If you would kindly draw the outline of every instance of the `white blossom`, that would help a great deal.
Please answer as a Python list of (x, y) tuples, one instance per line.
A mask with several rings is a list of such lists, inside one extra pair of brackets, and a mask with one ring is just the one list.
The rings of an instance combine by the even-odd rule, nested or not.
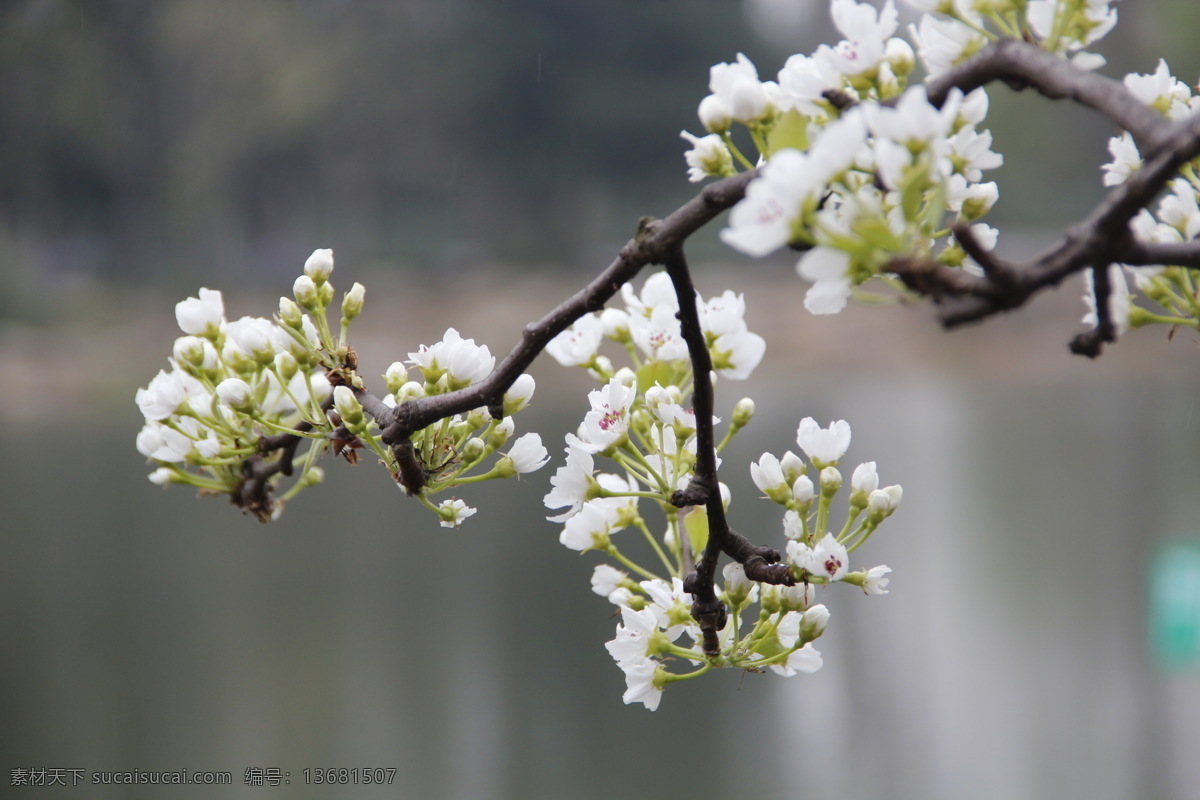
[(695, 183), (703, 181), (706, 177), (713, 176), (717, 177), (733, 175), (735, 171), (729, 149), (718, 134), (709, 134), (699, 138), (686, 131), (681, 131), (681, 137), (690, 142), (693, 146), (683, 154), (688, 168), (689, 181)]
[(869, 569), (865, 574), (862, 585), (864, 593), (868, 595), (880, 595), (888, 593), (887, 587), (890, 581), (887, 576), (892, 570), (885, 565), (881, 565)]
[(513, 466), (518, 474), (523, 474), (538, 470), (548, 462), (549, 456), (547, 450), (542, 444), (540, 435), (536, 433), (527, 433), (518, 438), (512, 445), (507, 453), (507, 457), (512, 460)]
[(846, 75), (859, 75), (872, 70), (884, 61), (888, 39), (892, 36), (897, 27), (897, 12), (892, 0), (888, 0), (880, 10), (867, 3), (860, 4), (852, 0), (832, 0), (831, 13), (835, 26), (847, 38), (832, 48), (824, 47), (818, 49), (817, 58), (826, 61), (839, 72)]
[(784, 662), (777, 664), (770, 665), (770, 669), (775, 673), (785, 677), (790, 677), (800, 672), (812, 674), (819, 670), (823, 664), (822, 654), (813, 647), (811, 643), (807, 643), (801, 648), (792, 652)]
[(596, 356), (604, 335), (604, 329), (599, 319), (593, 314), (585, 314), (551, 340), (546, 347), (546, 352), (563, 366), (585, 366)]
[(575, 436), (567, 434), (566, 462), (550, 479), (552, 490), (544, 497), (544, 505), (551, 509), (567, 507), (567, 512), (546, 519), (555, 522), (563, 522), (579, 512), (596, 483), (593, 477), (594, 465), (591, 453), (583, 447)]
[(176, 304), (175, 311), (178, 325), (184, 333), (215, 338), (224, 323), (224, 308), (221, 292), (203, 288), (198, 291), (199, 297), (190, 297)]
[(851, 257), (847, 252), (819, 244), (807, 252), (796, 265), (797, 272), (802, 278), (814, 282), (805, 295), (804, 306), (811, 314), (822, 315), (838, 313), (845, 308), (852, 291), (852, 284), (849, 273), (851, 265)]
[(457, 499), (449, 499), (441, 503), (438, 508), (441, 519), (440, 523), (441, 527), (458, 527), (460, 522), (476, 513), (476, 509), (466, 505), (464, 501)]
[(819, 467), (834, 464), (844, 455), (851, 441), (851, 430), (849, 424), (842, 419), (830, 424), (829, 428), (822, 428), (812, 417), (806, 417), (801, 422), (797, 431), (797, 443), (813, 463)]

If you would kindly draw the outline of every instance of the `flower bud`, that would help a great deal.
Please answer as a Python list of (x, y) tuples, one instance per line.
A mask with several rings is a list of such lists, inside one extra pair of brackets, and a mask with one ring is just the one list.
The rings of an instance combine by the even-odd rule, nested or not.
[(801, 582), (789, 587), (779, 587), (779, 596), (781, 608), (786, 611), (805, 611), (812, 605), (816, 594), (816, 586), (807, 582)]
[(306, 275), (302, 275), (295, 280), (293, 288), (293, 293), (299, 306), (305, 310), (312, 311), (316, 309), (318, 305), (318, 296), (316, 286), (311, 278)]
[(798, 507), (802, 510), (807, 510), (815, 498), (815, 488), (810, 478), (806, 475), (802, 475), (796, 479), (791, 488), (792, 498)]
[(339, 385), (333, 390), (334, 402), (334, 408), (347, 427), (356, 426), (363, 422), (364, 416), (362, 407), (351, 389), (343, 385)]
[(479, 437), (473, 437), (464, 444), (462, 451), (462, 459), (465, 464), (472, 464), (482, 458), (487, 446), (485, 442)]
[(388, 368), (384, 374), (385, 382), (388, 391), (394, 394), (398, 393), (405, 384), (407, 380), (407, 369), (402, 362), (393, 362)]
[(827, 608), (822, 603), (812, 606), (805, 611), (802, 618), (800, 633), (802, 643), (808, 643), (821, 636), (827, 626), (830, 614)]
[(915, 55), (913, 49), (905, 40), (897, 37), (892, 37), (886, 41), (884, 58), (890, 66), (893, 73), (897, 76), (906, 76), (911, 73), (915, 66)]
[(334, 267), (334, 255), (332, 249), (317, 249), (309, 256), (304, 266), (304, 274), (317, 285), (325, 283), (329, 278)]
[(743, 605), (748, 599), (754, 584), (747, 578), (743, 565), (736, 562), (731, 562), (724, 567), (722, 572), (725, 591), (729, 604), (733, 606)]
[(243, 413), (250, 413), (253, 409), (252, 390), (246, 382), (237, 378), (229, 378), (219, 383), (215, 388), (219, 400), (227, 406)]
[(511, 436), (515, 429), (515, 424), (511, 418), (506, 418), (494, 427), (488, 437), (487, 444), (493, 449), (497, 449), (503, 446)]
[(871, 492), (868, 499), (868, 519), (876, 524), (892, 514), (898, 506), (902, 497), (902, 487), (898, 485), (893, 485)]
[(301, 308), (289, 298), (281, 297), (279, 301), (279, 307), (278, 314), (279, 322), (285, 327), (301, 331), (303, 322), (303, 314)]
[(592, 377), (605, 381), (609, 380), (614, 374), (614, 367), (611, 360), (607, 356), (601, 355), (596, 355), (592, 357), (588, 371)]
[(345, 294), (342, 304), (342, 325), (347, 324), (361, 314), (364, 302), (365, 288), (361, 283), (355, 282), (350, 291)]
[(205, 348), (206, 340), (197, 336), (190, 335), (176, 339), (173, 349), (173, 355), (175, 360), (188, 374), (195, 375), (203, 371), (205, 356)]
[(414, 381), (407, 381), (395, 392), (397, 405), (400, 405), (410, 400), (422, 398), (426, 396), (426, 392), (424, 387), (421, 383)]
[(802, 459), (789, 449), (780, 460), (780, 464), (785, 478), (789, 484), (793, 484), (798, 478), (806, 473), (806, 467)]
[(606, 337), (623, 344), (629, 342), (631, 337), (630, 328), (630, 320), (628, 312), (621, 309), (611, 308), (605, 308), (601, 313), (599, 319)]
[(280, 352), (275, 356), (274, 365), (276, 371), (281, 379), (286, 382), (290, 380), (297, 373), (299, 366), (295, 358), (289, 352)]
[(332, 284), (328, 283), (324, 283), (317, 286), (317, 296), (321, 306), (326, 307), (332, 303), (335, 293)]
[(324, 481), (325, 475), (323, 468), (316, 466), (312, 466), (300, 477), (300, 482), (304, 487), (316, 485)]
[(614, 378), (622, 385), (628, 388), (633, 388), (637, 386), (637, 375), (633, 370), (627, 367), (623, 367), (615, 373)]
[(822, 469), (820, 475), (821, 492), (823, 496), (832, 497), (841, 488), (843, 481), (841, 473), (834, 467), (829, 466)]
[(721, 98), (714, 94), (710, 94), (703, 99), (698, 108), (698, 116), (705, 129), (712, 133), (721, 133), (728, 129), (731, 121), (731, 112), (728, 106)]
[(534, 378), (530, 375), (522, 373), (504, 394), (503, 407), (505, 415), (510, 416), (524, 409), (528, 404), (533, 395), (536, 386)]
[(160, 486), (165, 486), (173, 482), (178, 482), (178, 474), (176, 470), (166, 467), (160, 467), (148, 475), (148, 480), (153, 483)]
[(731, 424), (734, 429), (739, 429), (744, 427), (748, 424), (756, 410), (755, 402), (749, 397), (740, 399), (734, 407)]

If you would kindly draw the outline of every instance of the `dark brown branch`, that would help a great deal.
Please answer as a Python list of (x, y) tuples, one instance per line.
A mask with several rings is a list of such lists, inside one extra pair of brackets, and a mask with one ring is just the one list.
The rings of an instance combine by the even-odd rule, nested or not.
[[(942, 322), (948, 329), (1022, 306), (1039, 290), (1058, 284), (1069, 275), (1090, 268), (1105, 275), (1096, 284), (1107, 286), (1107, 267), (1112, 263), (1200, 265), (1200, 244), (1150, 245), (1135, 242), (1129, 224), (1132, 218), (1152, 202), (1183, 165), (1200, 155), (1200, 114), (1173, 123), (1140, 101), (1119, 82), (1072, 66), (1069, 62), (1025, 42), (1002, 39), (960, 65), (927, 83), (930, 101), (940, 106), (954, 87), (966, 92), (998, 79), (1017, 88), (1032, 87), (1048, 98), (1068, 98), (1097, 110), (1134, 136), (1144, 160), (1141, 168), (1107, 194), (1087, 218), (1070, 228), (1062, 242), (1023, 265), (1007, 262), (980, 248), (965, 225), (954, 231), (965, 251), (984, 268), (984, 276), (974, 276), (923, 259), (897, 258), (887, 266), (912, 289), (943, 305)], [(1096, 355), (1102, 342), (1113, 341), (1115, 326), (1102, 324), (1108, 312), (1106, 300), (1098, 305), (1105, 311), (1096, 330), (1075, 339), (1071, 349), (1084, 355)]]
[(1157, 149), (1163, 130), (1163, 117), (1136, 98), (1121, 82), (1076, 67), (1061, 57), (1050, 53), (1033, 44), (1016, 39), (1002, 39), (989, 45), (965, 62), (926, 82), (927, 95), (931, 103), (940, 107), (955, 87), (966, 93), (998, 80), (1017, 90), (1032, 88), (1049, 99), (1069, 99), (1099, 111), (1121, 128), (1130, 131), (1143, 154)]
[(703, 651), (711, 657), (720, 653), (718, 632), (727, 624), (727, 610), (715, 594), (715, 569), (723, 551), (743, 565), (749, 579), (790, 586), (794, 581), (789, 566), (778, 564), (781, 555), (772, 549), (756, 547), (729, 527), (719, 489), (713, 421), (715, 406), (712, 378), (713, 364), (699, 319), (697, 294), (681, 247), (670, 253), (663, 263), (671, 279), (679, 304), (678, 316), (682, 335), (687, 345), (692, 366), (694, 383), (692, 403), (697, 433), (697, 458), (694, 475), (688, 486), (670, 497), (674, 506), (705, 505), (708, 519), (708, 540), (700, 560), (685, 578), (684, 587), (693, 597), (692, 614), (701, 629)]

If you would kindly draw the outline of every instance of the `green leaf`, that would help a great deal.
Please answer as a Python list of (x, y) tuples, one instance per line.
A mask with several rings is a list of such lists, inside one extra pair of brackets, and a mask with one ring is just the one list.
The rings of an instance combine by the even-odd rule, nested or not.
[(807, 131), (808, 122), (807, 118), (799, 112), (793, 109), (778, 119), (767, 137), (767, 158), (782, 149), (792, 148), (802, 151), (807, 151), (810, 145)]
[(692, 548), (694, 559), (698, 561), (706, 546), (709, 535), (709, 528), (707, 511), (702, 507), (697, 506), (691, 508), (684, 516), (683, 520), (685, 530)]

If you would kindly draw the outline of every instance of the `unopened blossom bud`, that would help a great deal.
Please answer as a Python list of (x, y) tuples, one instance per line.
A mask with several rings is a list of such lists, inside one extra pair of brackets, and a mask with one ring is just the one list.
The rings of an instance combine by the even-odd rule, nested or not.
[(304, 274), (319, 286), (328, 280), (334, 268), (334, 255), (332, 249), (317, 249), (309, 256), (304, 266)]
[(503, 446), (511, 436), (515, 429), (515, 424), (511, 418), (507, 417), (494, 427), (488, 437), (487, 444), (493, 449), (497, 449)]
[(188, 374), (195, 375), (203, 370), (205, 358), (205, 347), (207, 340), (197, 336), (185, 336), (176, 339), (173, 349), (173, 355), (175, 360)]
[(789, 450), (785, 454), (780, 460), (780, 464), (785, 478), (789, 484), (793, 484), (798, 478), (806, 473), (806, 467), (802, 459), (796, 454)]
[(153, 483), (160, 486), (165, 486), (173, 482), (177, 482), (178, 475), (177, 471), (166, 467), (160, 467), (148, 475), (148, 480)]
[(324, 374), (313, 374), (309, 380), (311, 392), (317, 403), (322, 404), (328, 399), (332, 391), (332, 387), (326, 375)]
[(832, 497), (841, 488), (843, 481), (841, 473), (834, 467), (829, 466), (822, 469), (820, 475), (821, 492), (823, 496)]
[(342, 325), (347, 324), (361, 314), (364, 302), (365, 288), (361, 283), (355, 282), (350, 291), (345, 294), (342, 304)]
[(250, 413), (253, 409), (253, 394), (249, 385), (243, 380), (236, 378), (229, 378), (219, 383), (215, 388), (218, 399), (227, 406), (243, 413)]
[(860, 509), (867, 507), (869, 494), (877, 489), (879, 481), (875, 462), (866, 462), (858, 466), (852, 475), (851, 482), (852, 490), (849, 501), (851, 508)]
[(334, 409), (347, 427), (356, 426), (363, 422), (364, 418), (363, 408), (350, 388), (341, 384), (333, 390), (334, 402)]
[(628, 388), (632, 388), (637, 386), (637, 375), (633, 370), (627, 367), (623, 367), (614, 374), (614, 379), (622, 385)]
[(399, 392), (405, 384), (407, 380), (407, 369), (402, 362), (393, 362), (384, 373), (385, 384), (389, 392), (394, 394)]
[(816, 585), (806, 582), (800, 582), (790, 586), (780, 586), (778, 590), (779, 594), (780, 607), (786, 611), (797, 611), (804, 612), (813, 604), (816, 594)]
[(301, 331), (303, 323), (303, 313), (300, 307), (293, 301), (289, 298), (281, 297), (279, 301), (278, 317), (281, 324), (285, 327)]
[(231, 342), (227, 342), (222, 351), (221, 358), (228, 369), (239, 375), (253, 375), (258, 369), (258, 363)]
[(598, 379), (606, 381), (610, 379), (614, 374), (614, 367), (610, 358), (603, 355), (595, 355), (591, 360), (591, 365), (589, 368), (589, 374)]
[(419, 399), (426, 396), (426, 392), (424, 387), (421, 383), (414, 381), (409, 381), (405, 383), (395, 392), (397, 405), (400, 405), (410, 400)]
[(791, 488), (792, 499), (801, 510), (807, 510), (815, 498), (815, 488), (810, 478), (806, 475), (802, 475), (796, 479)]
[(328, 307), (333, 301), (335, 294), (332, 284), (328, 283), (324, 283), (317, 286), (317, 297), (322, 307)]
[(743, 564), (732, 562), (724, 567), (722, 573), (725, 591), (730, 605), (737, 606), (743, 605), (749, 599), (754, 583), (746, 576)]
[(300, 483), (306, 487), (316, 485), (324, 481), (325, 473), (322, 467), (316, 466), (312, 466), (300, 477)]
[(755, 402), (749, 397), (740, 399), (734, 407), (731, 424), (734, 429), (739, 429), (745, 427), (754, 415), (756, 409)]
[(759, 603), (763, 613), (770, 615), (778, 612), (782, 609), (781, 594), (781, 587), (769, 584), (763, 584), (761, 587)]
[(812, 606), (805, 611), (802, 618), (800, 629), (800, 636), (803, 643), (811, 642), (821, 636), (827, 626), (830, 614), (827, 608), (822, 603)]
[(897, 484), (873, 491), (869, 496), (867, 509), (869, 521), (876, 523), (891, 515), (899, 505), (902, 497), (902, 487)]
[(274, 363), (275, 370), (283, 381), (290, 381), (293, 376), (297, 373), (299, 366), (295, 358), (289, 352), (280, 352), (275, 356)]
[(615, 308), (606, 308), (598, 315), (605, 336), (623, 344), (629, 342), (631, 337), (629, 313), (624, 310)]
[[(464, 425), (467, 431), (472, 431), (487, 425), (492, 419), (486, 408), (477, 408), (468, 412)], [(501, 424), (509, 423), (509, 433), (513, 430), (511, 420), (506, 418)]]
[(318, 307), (319, 301), (316, 286), (312, 279), (306, 275), (302, 275), (295, 280), (293, 287), (293, 294), (299, 306), (303, 309), (309, 311), (313, 311)]
[(701, 101), (698, 108), (698, 116), (705, 129), (712, 133), (721, 133), (728, 129), (731, 122), (731, 111), (727, 103), (715, 94), (710, 94)]
[(886, 42), (884, 58), (895, 75), (903, 77), (909, 75), (915, 67), (915, 54), (911, 46), (905, 40), (898, 37), (892, 37)]
[(487, 444), (480, 437), (472, 437), (464, 444), (461, 454), (464, 463), (469, 464), (476, 462), (483, 457), (483, 455), (487, 448)]
[(622, 583), (627, 577), (627, 573), (606, 564), (599, 564), (594, 569), (591, 582), (593, 592), (603, 597), (608, 597), (620, 587)]
[(532, 398), (536, 385), (534, 378), (530, 375), (523, 373), (517, 377), (504, 395), (503, 402), (503, 408), (506, 416), (510, 416), (524, 409)]

